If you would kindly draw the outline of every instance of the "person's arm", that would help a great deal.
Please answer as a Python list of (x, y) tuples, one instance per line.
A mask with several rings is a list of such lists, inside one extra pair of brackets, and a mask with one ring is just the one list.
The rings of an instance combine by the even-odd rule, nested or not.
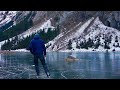
[(43, 43), (43, 51), (45, 58), (46, 56), (46, 48), (44, 42)]
[(32, 41), (31, 41), (29, 45), (29, 49), (31, 53), (32, 55), (33, 53)]

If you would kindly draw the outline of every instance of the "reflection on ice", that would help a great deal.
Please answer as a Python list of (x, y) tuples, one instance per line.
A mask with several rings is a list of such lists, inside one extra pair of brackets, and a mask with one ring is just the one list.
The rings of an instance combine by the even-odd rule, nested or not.
[(77, 58), (77, 54), (74, 52), (71, 53), (73, 54), (69, 55), (75, 58)]
[(3, 67), (3, 65), (5, 62), (0, 53), (0, 67)]

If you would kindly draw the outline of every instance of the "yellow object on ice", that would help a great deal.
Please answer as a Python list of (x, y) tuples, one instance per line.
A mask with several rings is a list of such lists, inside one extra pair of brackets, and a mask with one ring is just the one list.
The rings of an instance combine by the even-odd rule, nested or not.
[(79, 60), (79, 59), (76, 58), (72, 56), (68, 56), (65, 60), (68, 62), (71, 62)]

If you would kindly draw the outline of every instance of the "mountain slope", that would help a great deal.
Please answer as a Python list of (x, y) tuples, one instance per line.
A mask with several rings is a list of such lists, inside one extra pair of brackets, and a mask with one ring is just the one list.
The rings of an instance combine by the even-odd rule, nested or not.
[(4, 30), (15, 24), (14, 21), (14, 17), (16, 16), (17, 12), (18, 11), (0, 11), (0, 31), (3, 30)]
[[(71, 41), (71, 48), (72, 46), (71, 50), (79, 51), (83, 49), (90, 50), (106, 50), (104, 49), (113, 50), (120, 50), (120, 43), (119, 45), (120, 39), (120, 31), (116, 29), (106, 26), (102, 23), (98, 17), (94, 19), (92, 18), (85, 23), (78, 29), (77, 30), (76, 32), (74, 29), (74, 33), (69, 35), (61, 35), (61, 37), (57, 37), (52, 41), (51, 41), (46, 45), (49, 45), (49, 48), (46, 50), (51, 51), (64, 50), (68, 50), (68, 46), (70, 39)], [(90, 26), (89, 27), (89, 28), (86, 27)], [(57, 47), (61, 46), (60, 47), (60, 48)]]
[(73, 39), (79, 37), (79, 35), (81, 35), (84, 29), (87, 28), (87, 27), (90, 23), (93, 19), (94, 20), (93, 16), (92, 18), (85, 22), (81, 23), (81, 22), (73, 28), (67, 32), (66, 33), (62, 33), (52, 41), (51, 41), (45, 45), (50, 47), (48, 49), (49, 51), (54, 50), (55, 51), (60, 50), (65, 48), (65, 50), (70, 39)]
[[(45, 39), (51, 36), (46, 32), (49, 31), (49, 27), (53, 29), (50, 30), (53, 30), (57, 28), (58, 32), (60, 31), (59, 35), (53, 39), (53, 40), (46, 44), (47, 48), (47, 50), (54, 51), (64, 50), (69, 49), (72, 47), (72, 49), (90, 49), (88, 48), (95, 49), (101, 49), (99, 48), (105, 49), (109, 49), (119, 48), (119, 35), (116, 34), (116, 32), (119, 33), (120, 22), (120, 18), (119, 11), (7, 11), (1, 11), (0, 17), (1, 17), (0, 22), (2, 26), (1, 25), (2, 28), (0, 34), (1, 34), (0, 38), (1, 44), (5, 44), (3, 42), (10, 40), (10, 41), (17, 37), (19, 41), (24, 40), (35, 33), (41, 31), (43, 31), (42, 36), (48, 35), (49, 36), (43, 39), (47, 40)], [(113, 31), (111, 31), (110, 27), (113, 27)], [(55, 30), (55, 34), (52, 38), (57, 35)], [(44, 25), (44, 23), (49, 23), (48, 25)], [(6, 19), (4, 18), (8, 17), (11, 19)], [(108, 42), (109, 39), (112, 42)], [(99, 35), (100, 37), (100, 38), (98, 37)], [(95, 18), (98, 17), (100, 18)], [(30, 23), (30, 27), (29, 25)]]
[[(51, 30), (54, 30), (54, 28), (55, 27), (51, 26), (51, 22), (52, 21), (48, 20), (42, 24), (39, 24), (32, 27), (26, 31), (21, 34), (18, 35), (8, 39), (11, 41), (13, 40), (17, 37), (19, 41), (23, 39), (29, 37), (27, 36), (31, 36), (31, 35), (36, 33), (39, 32), (44, 29), (47, 34), (48, 27), (49, 28), (51, 28)], [(0, 42), (0, 49), (3, 44), (8, 42), (8, 40), (3, 40), (5, 41)], [(17, 42), (17, 41), (16, 40), (16, 42)]]

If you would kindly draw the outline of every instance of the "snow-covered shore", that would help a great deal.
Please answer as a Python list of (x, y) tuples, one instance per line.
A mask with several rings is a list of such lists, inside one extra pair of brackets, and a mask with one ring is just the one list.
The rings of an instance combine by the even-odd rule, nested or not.
[[(114, 49), (107, 49), (109, 50), (105, 49), (94, 49), (91, 48), (87, 49), (82, 49), (68, 50), (63, 50), (55, 51), (51, 51), (47, 50), (47, 52), (104, 52), (108, 51), (109, 52), (113, 52), (113, 51)], [(3, 51), (8, 52), (6, 51), (11, 52), (31, 52), (29, 50), (23, 49), (19, 49), (15, 50), (9, 50), (11, 51), (7, 50), (2, 51), (0, 52), (5, 52)], [(120, 48), (115, 48), (115, 50), (114, 52), (116, 52), (120, 51)]]
[[(47, 52), (107, 52), (105, 51), (111, 52), (119, 52), (120, 50), (120, 48), (116, 48), (118, 49), (107, 49), (109, 50), (105, 49), (100, 49), (102, 50), (98, 49), (82, 49), (70, 50), (65, 50), (53, 51), (48, 51), (47, 49)], [(114, 50), (115, 50), (116, 51), (114, 51)]]
[(19, 49), (15, 50), (10, 50), (13, 52), (29, 52), (29, 50), (23, 49)]

